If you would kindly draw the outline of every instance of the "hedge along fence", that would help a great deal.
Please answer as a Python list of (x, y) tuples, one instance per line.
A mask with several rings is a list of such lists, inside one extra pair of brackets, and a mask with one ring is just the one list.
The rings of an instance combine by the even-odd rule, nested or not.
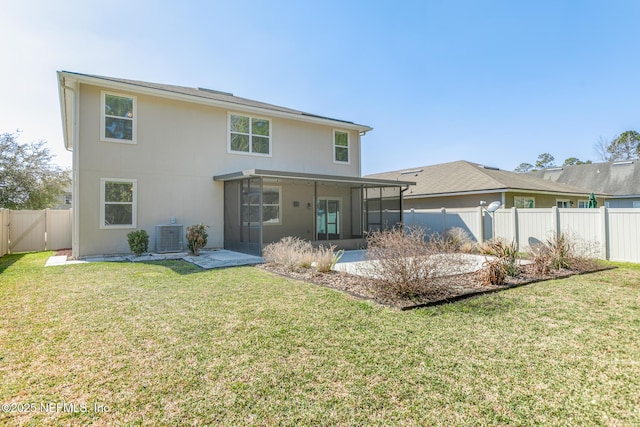
[(405, 225), (423, 227), (427, 233), (442, 233), (453, 227), (460, 227), (468, 231), (478, 243), (496, 236), (518, 243), (518, 250), (523, 251), (537, 242), (543, 242), (556, 233), (564, 233), (579, 241), (586, 255), (592, 255), (602, 259), (640, 263), (640, 208), (609, 208), (603, 207), (595, 209), (581, 208), (543, 208), (525, 209), (519, 208), (501, 209), (491, 214), (479, 208), (420, 210), (404, 210)]
[(47, 209), (43, 210), (14, 210), (0, 209), (0, 257), (10, 252), (27, 252), (71, 248), (72, 220), (72, 211)]

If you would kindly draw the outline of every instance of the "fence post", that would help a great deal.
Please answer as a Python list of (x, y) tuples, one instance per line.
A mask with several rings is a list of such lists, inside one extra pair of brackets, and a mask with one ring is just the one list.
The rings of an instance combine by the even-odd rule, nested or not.
[(608, 210), (606, 206), (602, 206), (598, 209), (600, 209), (600, 251), (602, 259), (609, 260), (609, 256), (610, 256), (608, 248), (609, 248), (608, 219)]
[(484, 225), (483, 210), (482, 206), (478, 206), (478, 217), (479, 224), (478, 228), (479, 232), (478, 239), (477, 238), (478, 243), (483, 243), (484, 241)]
[(519, 251), (521, 250), (520, 245), (519, 233), (518, 226), (518, 210), (515, 206), (512, 209), (513, 236), (513, 242), (514, 240)]
[(44, 236), (43, 237), (44, 241), (44, 245), (45, 251), (50, 249), (49, 248), (49, 231), (51, 228), (51, 217), (50, 210), (51, 209), (47, 208), (44, 210), (45, 220)]
[(444, 234), (446, 231), (446, 208), (442, 207), (444, 208), (441, 208), (442, 218), (442, 233)]
[(557, 206), (553, 206), (551, 209), (551, 214), (553, 218), (552, 225), (553, 223), (553, 230), (554, 236), (558, 236), (560, 231), (559, 226), (559, 211)]

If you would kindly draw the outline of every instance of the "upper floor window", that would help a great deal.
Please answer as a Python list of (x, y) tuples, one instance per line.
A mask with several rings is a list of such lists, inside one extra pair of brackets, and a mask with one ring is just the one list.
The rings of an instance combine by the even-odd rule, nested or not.
[(527, 197), (518, 196), (514, 197), (514, 207), (519, 208), (535, 208), (535, 198), (533, 197)]
[(571, 201), (567, 199), (556, 199), (556, 206), (559, 208), (570, 208), (571, 206)]
[(101, 179), (101, 211), (100, 228), (136, 228), (137, 185), (137, 181), (128, 179)]
[(334, 130), (334, 162), (341, 163), (350, 163), (349, 154), (349, 136), (348, 132)]
[(234, 114), (229, 114), (229, 152), (244, 153), (269, 156), (271, 153), (271, 143), (270, 120), (266, 119)]
[(136, 143), (136, 98), (132, 96), (107, 92), (102, 91), (101, 112), (101, 140), (112, 142), (130, 143), (132, 144)]

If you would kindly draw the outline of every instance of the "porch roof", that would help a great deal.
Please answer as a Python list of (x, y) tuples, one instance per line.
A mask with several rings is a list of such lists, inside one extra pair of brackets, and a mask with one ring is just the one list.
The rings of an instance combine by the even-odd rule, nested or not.
[(217, 181), (229, 181), (250, 178), (271, 178), (309, 180), (314, 181), (333, 182), (358, 185), (373, 186), (409, 186), (417, 184), (412, 181), (407, 181), (383, 179), (371, 178), (351, 177), (332, 175), (317, 174), (298, 172), (278, 171), (259, 169), (251, 169), (215, 176), (212, 178)]

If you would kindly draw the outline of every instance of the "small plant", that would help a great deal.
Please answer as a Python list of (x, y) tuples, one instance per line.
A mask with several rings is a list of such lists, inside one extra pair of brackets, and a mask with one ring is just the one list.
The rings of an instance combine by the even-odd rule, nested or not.
[(576, 246), (573, 239), (565, 233), (554, 234), (554, 235), (543, 243), (538, 244), (532, 247), (530, 254), (534, 265), (534, 269), (537, 274), (547, 274), (552, 270), (557, 270), (569, 268), (581, 258), (577, 256)]
[(344, 253), (344, 250), (335, 251), (336, 246), (332, 245), (328, 247), (320, 246), (314, 250), (314, 258), (315, 260), (313, 264), (318, 272), (325, 273), (330, 272), (335, 265), (340, 259)]
[(138, 257), (147, 252), (148, 248), (149, 236), (145, 230), (135, 230), (127, 234), (127, 238), (130, 250)]
[(507, 274), (506, 265), (501, 259), (497, 258), (491, 260), (487, 259), (484, 263), (482, 268), (475, 273), (477, 278), (484, 285), (505, 285)]
[(196, 224), (198, 225), (188, 226), (187, 229), (186, 236), (188, 248), (193, 256), (198, 256), (201, 249), (206, 246), (207, 242), (208, 235), (206, 231), (207, 226), (202, 224)]
[(509, 243), (502, 239), (494, 239), (487, 242), (483, 247), (483, 251), (486, 255), (490, 255), (494, 256), (503, 264), (506, 275), (513, 277), (518, 276), (520, 271), (518, 264), (519, 260), (517, 248), (517, 243), (513, 241)]

